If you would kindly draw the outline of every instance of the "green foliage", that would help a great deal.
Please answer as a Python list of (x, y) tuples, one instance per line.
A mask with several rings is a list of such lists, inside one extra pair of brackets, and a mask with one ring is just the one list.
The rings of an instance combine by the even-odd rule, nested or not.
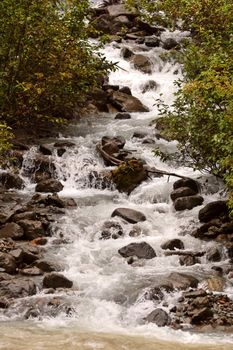
[(4, 123), (0, 123), (0, 164), (4, 163), (5, 155), (10, 148), (11, 146), (10, 140), (12, 139), (13, 135), (10, 128)]
[(86, 31), (89, 1), (85, 0), (69, 0), (65, 1), (51, 0), (22, 0), (18, 1), (12, 0), (1, 0), (0, 7), (1, 46), (0, 51), (0, 120), (4, 120), (13, 127), (36, 123), (38, 119), (59, 122), (72, 115), (78, 107), (82, 105), (88, 93), (92, 91), (99, 83), (101, 79), (111, 69), (111, 65), (97, 51), (97, 47), (88, 43)]
[[(224, 177), (231, 192), (233, 188), (233, 20), (233, 5), (231, 0), (161, 0), (156, 1), (136, 0), (126, 0), (131, 5), (136, 5), (144, 17), (150, 20), (169, 24), (174, 28), (178, 27), (190, 31), (192, 35), (192, 41), (188, 41), (180, 56), (184, 69), (184, 79), (176, 83), (178, 87), (174, 104), (171, 110), (159, 100), (160, 114), (167, 117), (167, 128), (163, 133), (179, 141), (181, 151), (192, 160), (194, 168), (209, 171), (217, 175)], [(230, 195), (230, 205), (233, 209), (233, 199)]]

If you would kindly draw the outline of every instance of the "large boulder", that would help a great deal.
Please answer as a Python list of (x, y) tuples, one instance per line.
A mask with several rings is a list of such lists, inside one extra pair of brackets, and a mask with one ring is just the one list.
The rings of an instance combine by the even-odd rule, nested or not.
[(113, 217), (118, 216), (122, 218), (128, 222), (134, 224), (143, 221), (147, 220), (146, 219), (145, 215), (142, 213), (133, 209), (125, 208), (118, 208), (114, 210), (111, 216)]
[(190, 210), (197, 206), (202, 205), (202, 204), (204, 200), (202, 196), (198, 195), (193, 195), (195, 196), (189, 196), (177, 198), (174, 202), (174, 204), (175, 210), (179, 211), (186, 210)]
[(70, 288), (73, 286), (73, 282), (61, 274), (52, 272), (46, 275), (43, 280), (43, 287), (46, 288), (55, 288), (53, 289), (60, 288)]
[(42, 192), (46, 193), (51, 192), (53, 193), (62, 191), (63, 187), (64, 187), (59, 180), (53, 179), (48, 179), (43, 181), (42, 181), (37, 184), (35, 189), (37, 193), (38, 192)]
[(7, 189), (13, 189), (11, 188), (21, 189), (24, 187), (24, 183), (22, 179), (17, 175), (11, 173), (5, 172), (1, 173), (0, 174), (0, 184), (1, 184)]
[(123, 93), (119, 91), (114, 91), (112, 95), (112, 99), (123, 106), (126, 112), (147, 112), (150, 110), (145, 106), (143, 105), (139, 99), (133, 96)]
[(170, 317), (165, 310), (161, 309), (162, 308), (158, 308), (154, 310), (145, 318), (146, 323), (147, 322), (151, 322), (154, 323), (159, 327), (163, 327), (169, 325), (171, 321)]
[(223, 215), (228, 215), (228, 210), (227, 206), (226, 201), (213, 201), (215, 202), (208, 203), (205, 207), (201, 209), (198, 216), (200, 221), (203, 222), (207, 222), (213, 219)]
[(33, 240), (34, 239), (45, 235), (45, 232), (43, 224), (41, 221), (31, 220), (22, 220), (18, 221), (18, 223), (23, 229), (24, 233), (24, 237), (29, 240)]
[(34, 282), (30, 279), (24, 278), (19, 278), (15, 279), (11, 278), (1, 280), (1, 277), (0, 279), (0, 296), (11, 298), (27, 297), (36, 294), (36, 286)]
[(0, 230), (0, 238), (7, 238), (18, 239), (22, 238), (24, 233), (22, 228), (17, 224), (13, 222), (12, 222), (4, 225)]
[(170, 240), (162, 244), (161, 247), (162, 249), (167, 250), (167, 249), (172, 250), (178, 249), (180, 250), (184, 249), (184, 245), (182, 241), (179, 239), (174, 239)]
[[(199, 183), (195, 180), (188, 178), (183, 178), (174, 182), (173, 187), (174, 191), (175, 190), (182, 187), (187, 187), (191, 189), (196, 193), (198, 193), (200, 189), (200, 187)], [(159, 118), (157, 121), (156, 128), (159, 130), (164, 130), (165, 127), (166, 129), (166, 124), (163, 124), (164, 119), (163, 118)], [(161, 121), (161, 126), (159, 125), (160, 123)]]
[(128, 194), (132, 192), (139, 184), (147, 179), (148, 175), (148, 174), (143, 165), (140, 161), (132, 159), (127, 162), (124, 162), (111, 172), (112, 176), (112, 180), (115, 184), (117, 189), (121, 192), (125, 192)]
[(151, 60), (147, 57), (141, 54), (136, 54), (132, 57), (132, 61), (135, 68), (140, 71), (146, 74), (151, 74), (152, 72), (152, 65), (153, 67)]
[(179, 188), (178, 188), (171, 193), (171, 195), (170, 195), (172, 200), (174, 201), (178, 198), (183, 197), (192, 196), (198, 193), (192, 189), (188, 187), (181, 187)]
[(112, 4), (114, 5), (107, 6), (107, 11), (109, 15), (113, 17), (124, 16), (134, 17), (136, 15), (135, 10), (129, 10), (123, 5), (125, 4)]
[(118, 253), (122, 256), (126, 258), (135, 256), (140, 259), (151, 259), (157, 256), (154, 250), (148, 243), (144, 242), (139, 242), (141, 243), (132, 243), (125, 246), (118, 250)]

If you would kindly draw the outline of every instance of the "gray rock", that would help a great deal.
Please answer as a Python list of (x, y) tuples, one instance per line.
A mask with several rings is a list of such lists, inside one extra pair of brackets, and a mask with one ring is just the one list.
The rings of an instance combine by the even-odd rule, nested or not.
[(7, 253), (0, 252), (0, 268), (5, 272), (10, 274), (14, 274), (16, 271), (16, 261), (13, 256)]
[(121, 54), (123, 58), (127, 60), (127, 59), (131, 58), (134, 54), (133, 51), (126, 47), (123, 47), (121, 50)]
[(133, 15), (132, 11), (131, 10), (127, 10), (123, 4), (118, 4), (114, 5), (111, 5), (107, 7), (107, 11), (109, 15), (113, 17), (124, 16), (128, 16), (132, 17)]
[(48, 179), (40, 182), (36, 185), (35, 191), (38, 192), (43, 192), (47, 193), (50, 192), (55, 193), (53, 192), (58, 192), (62, 191), (63, 187), (64, 187), (59, 180), (52, 179)]
[(108, 144), (112, 142), (117, 145), (118, 148), (121, 149), (123, 148), (126, 142), (126, 140), (121, 136), (117, 136), (113, 138), (107, 137), (109, 136), (103, 136), (101, 142), (102, 146), (106, 146), (104, 145), (108, 143)]
[(151, 90), (156, 91), (158, 87), (158, 83), (156, 81), (152, 80), (149, 80), (141, 86), (142, 93), (146, 93), (146, 92)]
[(176, 211), (189, 210), (193, 209), (193, 208), (202, 204), (204, 200), (202, 196), (198, 195), (194, 195), (196, 196), (190, 196), (177, 198), (174, 202), (174, 206)]
[(115, 119), (123, 120), (127, 119), (131, 119), (131, 115), (128, 113), (117, 113), (115, 117)]
[(13, 189), (11, 188), (21, 189), (24, 187), (24, 183), (22, 179), (17, 175), (6, 172), (2, 173), (0, 173), (0, 184), (1, 184), (7, 189)]
[(59, 269), (59, 268), (54, 262), (41, 259), (42, 260), (38, 260), (35, 262), (35, 266), (41, 270), (42, 271), (47, 272), (58, 271)]
[(36, 294), (36, 286), (34, 282), (30, 279), (23, 278), (11, 279), (13, 278), (4, 280), (0, 281), (0, 296), (2, 296), (10, 298), (17, 298), (30, 296)]
[(119, 92), (120, 92), (130, 95), (132, 95), (130, 88), (127, 86), (125, 86), (121, 88), (120, 87)]
[(152, 65), (153, 67), (151, 60), (147, 57), (141, 54), (136, 54), (132, 57), (132, 61), (135, 68), (136, 69), (146, 74), (151, 74), (152, 72)]
[(6, 238), (19, 239), (23, 237), (23, 229), (17, 224), (13, 222), (12, 222), (4, 225), (0, 230), (0, 238)]
[(179, 257), (179, 261), (181, 266), (185, 265), (186, 266), (191, 266), (196, 264), (200, 262), (198, 258), (194, 256), (190, 255), (184, 255), (186, 256), (181, 256)]
[(140, 259), (151, 259), (157, 256), (154, 250), (148, 243), (144, 242), (139, 242), (141, 243), (132, 243), (118, 250), (118, 253), (125, 258), (135, 256)]
[(228, 214), (228, 210), (227, 206), (226, 201), (216, 201), (209, 203), (203, 208), (199, 211), (199, 213), (198, 217), (201, 222), (207, 222), (222, 215), (226, 215)]
[(158, 327), (162, 327), (166, 326), (170, 324), (171, 320), (169, 316), (165, 310), (158, 308), (154, 310), (145, 318), (146, 323), (147, 322), (150, 322), (155, 323)]
[(107, 239), (111, 238), (116, 239), (123, 235), (123, 230), (122, 226), (118, 223), (113, 221), (106, 221), (103, 226), (101, 234), (101, 239)]
[(147, 220), (146, 219), (145, 215), (142, 213), (133, 209), (125, 208), (118, 208), (114, 210), (111, 216), (113, 217), (118, 216), (122, 218), (128, 222), (134, 224), (143, 221)]
[(179, 239), (174, 239), (170, 240), (161, 245), (161, 248), (166, 250), (167, 249), (173, 250), (178, 249), (184, 249), (184, 245), (182, 241)]
[(205, 308), (195, 310), (191, 319), (191, 324), (195, 324), (196, 325), (201, 323), (209, 319), (213, 316), (213, 311), (208, 307), (203, 307)]
[(43, 280), (43, 287), (46, 288), (55, 288), (53, 289), (60, 288), (70, 288), (73, 286), (73, 282), (61, 274), (52, 272), (46, 275)]
[(181, 187), (177, 189), (170, 193), (172, 194), (170, 195), (172, 200), (174, 201), (178, 198), (183, 197), (192, 196), (198, 193), (192, 189), (188, 187)]
[(160, 45), (160, 41), (159, 38), (155, 37), (147, 37), (145, 40), (145, 45), (148, 47), (158, 47)]
[(196, 288), (198, 284), (198, 280), (194, 277), (186, 274), (173, 272), (168, 276), (168, 280), (170, 284), (171, 283), (173, 287), (173, 289), (186, 289), (190, 287)]
[(167, 50), (168, 50), (179, 47), (179, 45), (175, 39), (171, 38), (167, 38), (163, 43), (163, 48)]

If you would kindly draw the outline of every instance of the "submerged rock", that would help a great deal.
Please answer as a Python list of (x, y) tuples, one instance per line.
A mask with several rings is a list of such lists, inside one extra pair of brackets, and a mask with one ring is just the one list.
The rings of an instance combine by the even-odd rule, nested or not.
[(163, 327), (169, 325), (171, 321), (170, 317), (165, 310), (161, 309), (162, 308), (157, 308), (148, 315), (145, 319), (146, 322), (150, 322), (154, 323), (159, 327)]
[(141, 243), (132, 243), (118, 250), (118, 253), (125, 258), (135, 256), (140, 259), (151, 259), (157, 256), (154, 250), (148, 243), (144, 242), (139, 242)]

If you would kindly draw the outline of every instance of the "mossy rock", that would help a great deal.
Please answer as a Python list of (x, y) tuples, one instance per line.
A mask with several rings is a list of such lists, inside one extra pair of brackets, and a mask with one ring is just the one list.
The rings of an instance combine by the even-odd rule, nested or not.
[(143, 164), (142, 162), (136, 159), (133, 159), (123, 163), (114, 170), (112, 172), (112, 177), (113, 181), (116, 185), (116, 188), (121, 192), (131, 193), (142, 181), (146, 180), (148, 175), (146, 170), (144, 169)]

